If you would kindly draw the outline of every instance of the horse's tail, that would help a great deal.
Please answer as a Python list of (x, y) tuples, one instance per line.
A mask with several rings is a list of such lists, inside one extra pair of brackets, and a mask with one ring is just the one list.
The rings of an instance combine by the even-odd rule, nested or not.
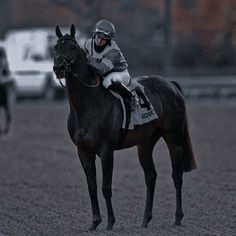
[[(187, 117), (184, 123), (183, 137), (182, 142), (182, 167), (184, 172), (187, 172), (197, 168), (195, 158), (193, 152), (192, 145), (189, 133), (187, 119)], [(180, 92), (183, 96), (183, 91), (180, 85), (175, 81), (171, 81), (171, 82)]]
[(179, 90), (182, 95), (183, 93), (183, 91), (180, 85), (175, 81), (171, 81), (172, 85), (173, 83), (175, 87)]
[(189, 133), (187, 120), (186, 119), (184, 126), (183, 138), (182, 145), (182, 163), (183, 171), (186, 172), (190, 171), (197, 168), (196, 162), (195, 159), (193, 152), (192, 145)]

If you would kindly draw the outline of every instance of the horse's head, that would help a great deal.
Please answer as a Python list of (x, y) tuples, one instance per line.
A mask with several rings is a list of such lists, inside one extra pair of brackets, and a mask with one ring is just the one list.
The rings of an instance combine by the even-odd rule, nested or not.
[(59, 26), (57, 26), (55, 31), (58, 38), (57, 43), (55, 46), (55, 53), (54, 64), (53, 69), (58, 79), (66, 78), (65, 77), (66, 72), (70, 72), (71, 70), (71, 65), (75, 62), (77, 53), (77, 50), (79, 47), (75, 39), (76, 30), (74, 25), (71, 25), (70, 32), (70, 34), (66, 34), (64, 35), (62, 34), (60, 28), (59, 30)]

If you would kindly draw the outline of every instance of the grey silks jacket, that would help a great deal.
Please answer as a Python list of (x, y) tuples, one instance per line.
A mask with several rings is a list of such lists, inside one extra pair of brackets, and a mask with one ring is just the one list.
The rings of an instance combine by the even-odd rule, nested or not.
[(87, 61), (89, 65), (90, 65), (96, 69), (100, 75), (105, 76), (110, 73), (113, 72), (119, 72), (123, 71), (127, 69), (128, 65), (123, 55), (114, 40), (111, 40), (111, 44), (106, 46), (104, 50), (100, 53), (97, 53), (94, 49), (94, 41), (93, 39), (89, 39), (85, 42), (84, 47), (85, 51), (88, 53), (87, 57)]

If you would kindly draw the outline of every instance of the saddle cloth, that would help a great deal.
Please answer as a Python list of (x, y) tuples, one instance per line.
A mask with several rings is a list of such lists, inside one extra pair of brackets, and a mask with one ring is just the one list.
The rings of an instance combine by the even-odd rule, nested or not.
[[(134, 129), (136, 125), (142, 125), (147, 123), (155, 119), (158, 119), (158, 116), (152, 104), (150, 104), (150, 110), (143, 106), (144, 103), (140, 96), (138, 95), (136, 91), (137, 87), (139, 87), (142, 91), (147, 99), (149, 102), (149, 100), (145, 93), (144, 87), (136, 81), (133, 81), (127, 86), (132, 93), (136, 98), (138, 102), (136, 107), (134, 111), (127, 111), (124, 100), (123, 99), (119, 94), (112, 91), (110, 91), (114, 96), (120, 100), (122, 106), (123, 112), (123, 118), (122, 129)], [(127, 117), (127, 113), (129, 115), (130, 113), (130, 117)], [(126, 123), (129, 121), (129, 124)]]

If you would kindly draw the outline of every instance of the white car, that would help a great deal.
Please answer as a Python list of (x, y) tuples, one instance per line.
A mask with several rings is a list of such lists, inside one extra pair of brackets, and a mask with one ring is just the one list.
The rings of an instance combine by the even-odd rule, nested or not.
[[(65, 91), (56, 78), (53, 71), (53, 64), (54, 48), (57, 38), (55, 34), (55, 30), (52, 28), (33, 28), (35, 29), (19, 30), (13, 30), (9, 31), (4, 42), (9, 63), (10, 70), (14, 79), (15, 94), (16, 98), (27, 97), (43, 97), (51, 99), (56, 98), (63, 98), (65, 94)], [(77, 34), (79, 37), (78, 43), (82, 46), (86, 38), (78, 29)]]
[(26, 97), (44, 97), (50, 99), (58, 97), (58, 93), (63, 92), (64, 89), (62, 88), (54, 77), (54, 74), (52, 70), (52, 66), (53, 66), (51, 61), (46, 61), (38, 63), (31, 62), (19, 64), (19, 69), (12, 71), (12, 76), (14, 79), (14, 83), (15, 95), (17, 98)]

